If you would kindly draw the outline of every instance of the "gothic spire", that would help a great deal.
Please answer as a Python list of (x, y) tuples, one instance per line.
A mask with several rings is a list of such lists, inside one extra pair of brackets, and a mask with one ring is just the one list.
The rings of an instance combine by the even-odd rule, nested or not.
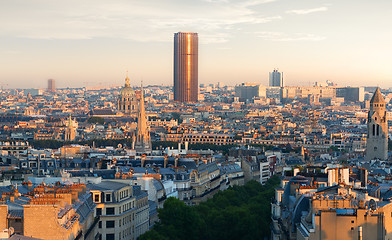
[(136, 140), (135, 149), (137, 153), (142, 153), (140, 154), (147, 153), (151, 153), (151, 140), (149, 130), (147, 125), (147, 121), (145, 112), (144, 97), (144, 93), (143, 86), (141, 83), (141, 93), (139, 105), (138, 117), (138, 121), (136, 135)]

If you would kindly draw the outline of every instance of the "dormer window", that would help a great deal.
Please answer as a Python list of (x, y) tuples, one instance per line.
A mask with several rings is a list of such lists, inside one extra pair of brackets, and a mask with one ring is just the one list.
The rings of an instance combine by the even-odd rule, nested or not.
[(94, 193), (93, 195), (93, 199), (95, 203), (100, 203), (101, 202), (100, 197), (100, 193)]
[(111, 193), (106, 193), (105, 196), (105, 202), (111, 202)]

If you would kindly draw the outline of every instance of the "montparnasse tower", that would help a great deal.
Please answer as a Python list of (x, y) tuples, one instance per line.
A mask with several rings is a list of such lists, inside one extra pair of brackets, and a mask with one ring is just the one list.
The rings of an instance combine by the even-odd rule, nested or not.
[(174, 97), (174, 101), (181, 102), (198, 102), (198, 34), (191, 32), (179, 32), (174, 34), (174, 70), (173, 75), (174, 84), (173, 89)]
[(147, 123), (147, 117), (146, 119), (144, 100), (143, 85), (141, 85), (141, 92), (139, 105), (138, 114), (138, 120), (136, 133), (135, 148), (137, 154), (149, 154), (152, 152), (152, 148), (150, 135), (149, 130)]
[(370, 102), (370, 108), (368, 114), (368, 121), (367, 125), (368, 129), (367, 139), (366, 158), (367, 160), (378, 159), (383, 160), (387, 160), (388, 156), (388, 131), (387, 116), (385, 108), (385, 101), (383, 97), (379, 88), (377, 88)]

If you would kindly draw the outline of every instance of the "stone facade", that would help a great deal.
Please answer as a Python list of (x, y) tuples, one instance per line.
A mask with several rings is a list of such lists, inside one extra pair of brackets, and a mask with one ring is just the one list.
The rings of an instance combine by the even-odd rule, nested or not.
[(385, 108), (385, 101), (381, 93), (379, 88), (377, 88), (370, 102), (370, 108), (368, 114), (368, 121), (367, 125), (368, 127), (367, 142), (366, 155), (368, 160), (376, 159), (385, 160), (388, 158), (388, 129), (387, 116)]
[[(105, 181), (98, 184), (89, 185), (94, 201), (97, 205), (96, 210), (96, 215), (100, 216), (99, 231), (102, 236), (102, 240), (138, 239), (138, 237), (149, 229), (149, 218), (148, 197), (147, 193), (141, 191), (138, 185), (134, 191), (134, 187), (126, 183), (111, 181)], [(142, 206), (141, 202), (148, 203)]]
[(137, 96), (135, 92), (130, 86), (130, 80), (128, 76), (127, 76), (125, 80), (125, 84), (123, 88), (122, 88), (118, 97), (117, 105), (117, 109), (121, 112), (128, 115), (132, 114), (136, 115), (137, 111), (138, 102), (137, 101)]

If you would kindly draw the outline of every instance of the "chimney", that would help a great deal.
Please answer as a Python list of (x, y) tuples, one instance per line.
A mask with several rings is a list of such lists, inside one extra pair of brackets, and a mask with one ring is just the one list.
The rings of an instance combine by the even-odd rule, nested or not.
[(178, 166), (178, 163), (179, 157), (178, 154), (175, 158), (175, 168), (179, 167)]
[(168, 163), (168, 155), (165, 155), (164, 158), (164, 168), (166, 168)]
[(358, 240), (362, 240), (362, 226), (359, 226), (358, 229)]

